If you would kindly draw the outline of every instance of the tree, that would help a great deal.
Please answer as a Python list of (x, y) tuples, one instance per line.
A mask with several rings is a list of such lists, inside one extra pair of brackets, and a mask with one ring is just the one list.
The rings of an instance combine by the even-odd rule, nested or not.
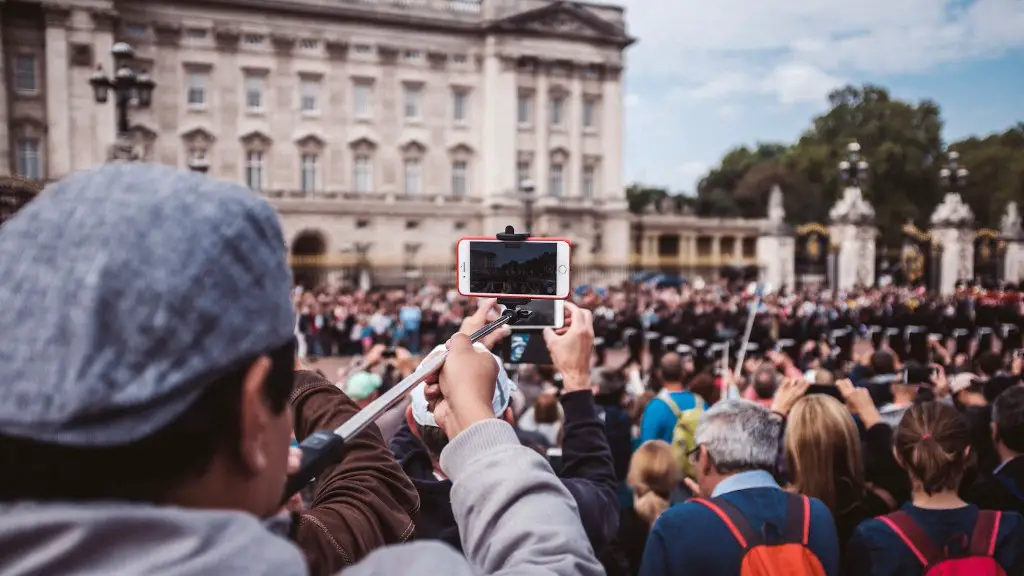
[(626, 188), (626, 194), (629, 210), (634, 213), (641, 213), (650, 205), (657, 205), (661, 200), (669, 195), (668, 191), (663, 188), (646, 187), (640, 184), (633, 184)]

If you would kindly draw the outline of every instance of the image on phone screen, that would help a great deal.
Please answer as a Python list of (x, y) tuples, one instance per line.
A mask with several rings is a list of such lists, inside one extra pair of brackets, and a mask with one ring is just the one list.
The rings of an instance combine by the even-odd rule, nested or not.
[(483, 296), (505, 295), (547, 299), (565, 299), (569, 293), (569, 261), (570, 247), (567, 241), (547, 241), (505, 242), (486, 240), (465, 239), (459, 242), (459, 292), (464, 295)]

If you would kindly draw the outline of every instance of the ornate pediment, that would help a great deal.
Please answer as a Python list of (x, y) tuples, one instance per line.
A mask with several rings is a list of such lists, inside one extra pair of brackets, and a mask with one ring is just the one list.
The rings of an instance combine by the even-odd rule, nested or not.
[(131, 132), (135, 137), (148, 142), (155, 141), (158, 136), (157, 132), (151, 128), (143, 124), (136, 124), (131, 127)]
[(239, 137), (243, 143), (255, 143), (270, 144), (272, 141), (268, 135), (258, 130), (253, 130)]
[(182, 140), (186, 142), (205, 142), (210, 143), (215, 140), (215, 136), (208, 129), (201, 127), (193, 127), (181, 133)]
[(545, 6), (517, 14), (495, 21), (490, 27), (496, 31), (523, 32), (612, 43), (625, 47), (634, 41), (623, 28), (596, 15), (584, 6), (573, 2), (557, 1)]

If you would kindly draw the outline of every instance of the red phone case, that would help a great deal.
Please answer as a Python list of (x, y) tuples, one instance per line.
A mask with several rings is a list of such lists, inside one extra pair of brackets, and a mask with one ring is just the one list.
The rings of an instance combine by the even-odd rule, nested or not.
[[(570, 247), (570, 262), (566, 272), (569, 276), (569, 294), (572, 294), (571, 275), (572, 242), (568, 238), (554, 237), (531, 237), (525, 242), (566, 242)], [(497, 238), (493, 236), (467, 236), (459, 239), (456, 244), (456, 262), (458, 262), (459, 245), (464, 241), (480, 240), (483, 241), (497, 241)], [(460, 295), (469, 297), (500, 298), (509, 295), (499, 294), (464, 294), (459, 287), (458, 273), (456, 279), (457, 290)], [(563, 300), (569, 297), (563, 298), (538, 295), (532, 295), (528, 298), (535, 299), (558, 300)]]

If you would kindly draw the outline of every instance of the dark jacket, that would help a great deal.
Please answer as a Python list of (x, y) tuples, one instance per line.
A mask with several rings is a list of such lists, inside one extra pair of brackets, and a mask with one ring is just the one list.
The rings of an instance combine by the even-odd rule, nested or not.
[[(618, 509), (614, 468), (603, 425), (597, 416), (592, 393), (588, 390), (564, 394), (561, 398), (564, 414), (561, 479), (576, 501), (584, 529), (599, 558), (607, 545), (615, 538), (618, 527)], [(461, 551), (458, 528), (452, 513), (450, 499), (451, 481), (436, 479), (428, 451), (405, 423), (392, 440), (391, 447), (402, 468), (412, 481), (420, 496), (421, 506), (416, 522), (415, 538), (420, 539), (436, 539), (444, 541)]]
[(981, 478), (969, 489), (969, 501), (983, 509), (994, 510), (1013, 511), (1024, 515), (1024, 456), (1019, 456), (1009, 461), (994, 475), (988, 475)]
[[(365, 557), (377, 548), (409, 539), (414, 531), (413, 519), (419, 508), (419, 497), (417, 491), (395, 461), (376, 427), (372, 425), (347, 442), (344, 459), (323, 473), (316, 484), (314, 499), (300, 516), (295, 531), (295, 540), (306, 556), (312, 575), (333, 574)], [(300, 371), (295, 374), (295, 389), (291, 398), (296, 439), (300, 442), (315, 431), (336, 428), (360, 411), (358, 406), (333, 384), (314, 372)]]

